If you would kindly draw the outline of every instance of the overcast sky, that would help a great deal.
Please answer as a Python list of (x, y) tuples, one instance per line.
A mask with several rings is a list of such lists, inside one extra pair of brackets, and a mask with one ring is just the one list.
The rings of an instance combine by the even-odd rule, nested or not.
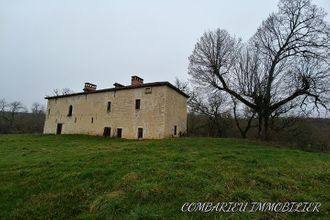
[[(225, 29), (236, 36), (247, 40), (253, 35), (260, 24), (269, 14), (277, 9), (277, 0), (200, 0), (128, 1), (91, 0), (87, 1), (79, 0), (27, 0), (0, 0), (0, 99), (5, 98), (8, 102), (15, 101), (21, 101), (29, 108), (34, 101), (46, 104), (44, 97), (51, 94), (53, 89), (66, 87), (78, 92), (82, 91), (84, 81), (97, 84), (98, 88), (110, 88), (115, 81), (126, 85), (130, 83), (130, 76), (134, 74), (144, 78), (145, 82), (162, 81), (174, 82), (175, 77), (187, 80), (188, 57), (191, 53), (195, 44), (203, 32), (220, 28)], [(321, 6), (329, 13), (330, 9), (330, 0), (317, 0), (313, 2)], [(330, 21), (329, 14), (326, 19)]]

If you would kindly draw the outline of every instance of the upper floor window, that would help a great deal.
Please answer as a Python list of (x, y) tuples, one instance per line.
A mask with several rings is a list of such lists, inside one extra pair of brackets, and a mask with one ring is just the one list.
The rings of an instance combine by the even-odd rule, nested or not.
[(111, 112), (111, 102), (108, 102), (107, 105), (107, 112)]
[(135, 102), (135, 109), (138, 110), (140, 109), (140, 99), (136, 99)]
[(68, 115), (66, 116), (72, 116), (72, 114), (73, 108), (71, 104), (69, 107)]

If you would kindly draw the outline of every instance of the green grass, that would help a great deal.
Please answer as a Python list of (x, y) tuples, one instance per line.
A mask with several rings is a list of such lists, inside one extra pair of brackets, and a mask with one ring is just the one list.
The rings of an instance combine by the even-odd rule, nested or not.
[[(326, 217), (330, 215), (330, 154), (314, 153), (290, 149), (286, 149), (235, 139), (201, 138), (192, 138), (134, 141), (77, 135), (64, 135), (60, 136), (46, 135), (0, 135), (0, 219), (65, 219), (69, 218), (88, 219), (200, 219), (209, 218), (213, 219), (262, 218), (270, 217), (279, 219), (309, 217)], [(293, 213), (289, 214), (277, 213), (181, 213), (180, 208), (186, 202), (200, 202), (251, 201), (313, 201), (322, 203), (321, 213)]]

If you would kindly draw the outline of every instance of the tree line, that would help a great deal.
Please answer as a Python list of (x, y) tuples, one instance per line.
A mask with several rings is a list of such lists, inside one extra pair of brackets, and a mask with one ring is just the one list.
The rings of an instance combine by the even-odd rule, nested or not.
[(41, 133), (43, 129), (43, 125), (45, 116), (45, 107), (39, 103), (36, 102), (32, 104), (31, 108), (29, 109), (25, 106), (20, 101), (8, 102), (4, 99), (0, 99), (0, 134), (17, 133)]
[[(45, 106), (37, 102), (33, 103), (31, 107), (27, 108), (22, 102), (19, 101), (7, 102), (3, 97), (0, 101), (0, 134), (21, 133), (42, 133), (44, 124), (45, 116)], [(64, 95), (73, 93), (73, 90), (67, 88), (57, 89), (53, 89), (52, 96)]]

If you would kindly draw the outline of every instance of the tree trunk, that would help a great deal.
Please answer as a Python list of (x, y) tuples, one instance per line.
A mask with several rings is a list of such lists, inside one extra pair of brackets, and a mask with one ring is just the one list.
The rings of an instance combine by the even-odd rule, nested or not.
[(262, 140), (267, 141), (269, 140), (269, 115), (264, 115), (263, 119), (262, 136)]
[(258, 138), (261, 138), (262, 132), (262, 122), (263, 122), (262, 118), (262, 114), (260, 113), (258, 113)]

